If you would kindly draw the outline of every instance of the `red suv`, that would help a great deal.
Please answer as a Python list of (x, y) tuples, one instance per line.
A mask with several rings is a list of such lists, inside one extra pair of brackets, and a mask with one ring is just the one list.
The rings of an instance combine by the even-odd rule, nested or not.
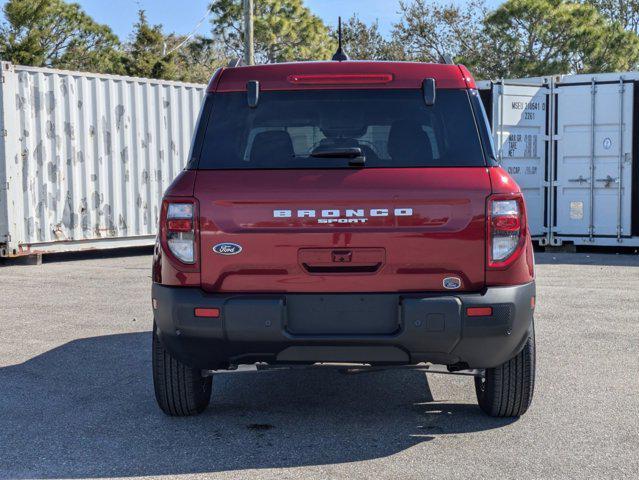
[(535, 368), (533, 313), (535, 304), (534, 261), (522, 191), (496, 162), (485, 113), (471, 74), (462, 65), (345, 61), (277, 64), (219, 69), (213, 76), (200, 115), (187, 166), (167, 190), (163, 202), (153, 268), (153, 373), (157, 403), (166, 414), (183, 416), (201, 412), (209, 404), (213, 372), (248, 364), (273, 365), (357, 364), (360, 368), (442, 364), (448, 371), (474, 374), (479, 407), (492, 416), (519, 416), (527, 410), (533, 395)]

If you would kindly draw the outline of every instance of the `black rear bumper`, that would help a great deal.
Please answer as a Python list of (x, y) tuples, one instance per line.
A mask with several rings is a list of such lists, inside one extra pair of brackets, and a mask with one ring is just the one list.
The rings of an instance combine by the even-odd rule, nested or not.
[[(209, 294), (198, 288), (169, 287), (154, 283), (152, 293), (155, 302), (154, 317), (160, 338), (165, 348), (183, 362), (194, 367), (206, 369), (224, 368), (228, 365), (260, 362), (279, 363), (352, 362), (378, 364), (411, 364), (426, 362), (448, 365), (462, 363), (471, 368), (487, 368), (499, 365), (518, 353), (532, 328), (533, 311), (530, 298), (535, 296), (535, 282), (518, 286), (489, 288), (483, 293), (434, 294), (426, 293), (388, 294), (384, 293), (362, 294)], [(195, 307), (220, 309), (220, 318), (194, 317)], [(466, 315), (467, 307), (492, 307), (492, 316), (470, 317)]]

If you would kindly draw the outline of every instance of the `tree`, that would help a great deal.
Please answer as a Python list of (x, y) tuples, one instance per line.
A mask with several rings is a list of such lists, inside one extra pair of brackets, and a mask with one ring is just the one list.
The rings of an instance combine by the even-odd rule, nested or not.
[[(492, 77), (511, 77), (544, 75), (560, 73), (581, 73), (626, 70), (635, 68), (639, 62), (639, 37), (631, 32), (624, 31), (619, 24), (611, 22), (600, 14), (590, 5), (562, 0), (508, 0), (484, 20), (483, 46), (474, 54), (467, 57), (470, 66), (480, 65), (482, 71), (490, 72)], [(481, 52), (492, 52), (492, 57), (482, 57)]]
[(604, 16), (614, 22), (617, 22), (624, 29), (639, 33), (639, 0), (585, 0), (585, 2), (594, 6)]
[(218, 44), (212, 40), (197, 36), (192, 39), (182, 35), (164, 33), (162, 25), (150, 25), (144, 11), (140, 10), (138, 14), (138, 21), (135, 25), (129, 41), (124, 47), (123, 65), (127, 75), (142, 77), (203, 83), (207, 82), (216, 68), (226, 63)]
[(176, 80), (179, 74), (176, 62), (176, 55), (168, 53), (169, 42), (170, 38), (164, 35), (161, 25), (149, 25), (144, 9), (138, 12), (138, 21), (135, 25), (130, 41), (125, 47), (124, 66), (127, 75), (142, 77)]
[(228, 63), (228, 58), (226, 58), (220, 44), (214, 40), (200, 36), (196, 36), (195, 38), (187, 42), (184, 46), (177, 50), (177, 60), (180, 70), (180, 80), (198, 83), (207, 83), (215, 70), (220, 67)]
[[(379, 30), (378, 22), (376, 21), (369, 25), (360, 20), (357, 15), (353, 15), (350, 19), (342, 25), (343, 41), (344, 49), (351, 59), (366, 60), (401, 60), (405, 59), (405, 54), (401, 45), (392, 39), (388, 40), (382, 36)], [(337, 30), (331, 32), (336, 39), (337, 36)]]
[[(328, 29), (319, 18), (311, 13), (309, 9), (303, 6), (302, 0), (261, 0), (255, 3), (254, 27), (255, 57), (257, 63), (270, 63), (301, 60), (319, 60), (328, 59), (333, 52), (334, 42), (330, 37)], [(214, 16), (212, 20), (212, 32), (214, 40), (219, 40), (225, 45), (225, 55), (230, 58), (242, 57), (243, 45), (243, 35), (242, 0), (214, 0), (210, 6)]]
[(465, 3), (463, 7), (453, 3), (444, 5), (433, 0), (415, 0), (411, 2), (400, 1), (400, 21), (394, 25), (392, 36), (397, 44), (403, 46), (407, 59), (428, 62), (439, 62), (446, 55), (450, 55), (456, 59), (479, 53), (478, 50), (483, 42), (482, 33), (482, 22), (487, 10), (483, 0), (471, 0)]
[(0, 57), (4, 60), (23, 65), (61, 68), (75, 70), (109, 72), (116, 72), (120, 69), (118, 59), (118, 51), (119, 41), (108, 26), (97, 23), (75, 3), (68, 4), (62, 0), (9, 0), (3, 7), (5, 21), (0, 28)]

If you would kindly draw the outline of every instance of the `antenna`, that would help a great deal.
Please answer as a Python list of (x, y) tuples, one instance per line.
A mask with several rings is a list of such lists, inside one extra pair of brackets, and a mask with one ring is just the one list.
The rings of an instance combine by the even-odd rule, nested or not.
[(450, 54), (446, 53), (443, 53), (441, 57), (441, 61), (446, 64), (455, 64), (455, 63), (452, 56)]
[(348, 56), (346, 54), (343, 50), (342, 45), (342, 36), (341, 19), (341, 15), (338, 19), (338, 48), (332, 58), (333, 61), (340, 61), (338, 62), (349, 60)]

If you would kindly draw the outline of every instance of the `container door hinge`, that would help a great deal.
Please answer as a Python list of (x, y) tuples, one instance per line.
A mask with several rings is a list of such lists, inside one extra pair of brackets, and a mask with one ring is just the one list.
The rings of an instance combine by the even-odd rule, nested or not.
[(2, 131), (2, 135), (3, 137), (7, 137), (8, 135), (8, 133), (6, 129), (3, 129)]

